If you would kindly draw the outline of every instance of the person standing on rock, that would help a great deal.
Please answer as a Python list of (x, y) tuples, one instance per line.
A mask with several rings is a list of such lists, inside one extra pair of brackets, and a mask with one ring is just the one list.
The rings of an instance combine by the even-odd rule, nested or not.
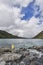
[(14, 44), (11, 45), (12, 52), (13, 52), (15, 48)]

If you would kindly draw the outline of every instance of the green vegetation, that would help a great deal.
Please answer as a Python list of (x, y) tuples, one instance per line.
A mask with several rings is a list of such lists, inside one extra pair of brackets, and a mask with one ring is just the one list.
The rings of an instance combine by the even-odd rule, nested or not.
[(43, 39), (43, 31), (41, 32), (33, 38), (37, 39)]

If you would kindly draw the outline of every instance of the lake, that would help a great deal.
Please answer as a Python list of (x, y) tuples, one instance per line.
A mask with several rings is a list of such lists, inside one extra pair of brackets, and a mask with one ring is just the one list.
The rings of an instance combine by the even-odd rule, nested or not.
[(43, 39), (0, 39), (0, 47), (2, 47), (9, 46), (10, 48), (11, 44), (14, 44), (15, 46), (15, 48), (22, 48), (20, 47), (27, 48), (33, 46), (43, 46)]

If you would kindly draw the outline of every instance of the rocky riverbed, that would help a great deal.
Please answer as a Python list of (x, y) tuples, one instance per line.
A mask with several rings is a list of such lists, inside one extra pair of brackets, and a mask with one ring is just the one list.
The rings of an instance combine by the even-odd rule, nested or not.
[(0, 56), (0, 65), (43, 65), (43, 46), (38, 47), (36, 46), (32, 46), (34, 47), (26, 48), (14, 49), (12, 53), (11, 49), (5, 49), (2, 51), (1, 49)]

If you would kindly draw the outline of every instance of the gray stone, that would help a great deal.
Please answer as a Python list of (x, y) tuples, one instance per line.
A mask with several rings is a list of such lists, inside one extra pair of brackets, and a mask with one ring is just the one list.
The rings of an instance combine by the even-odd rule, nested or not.
[(23, 54), (21, 55), (25, 56), (29, 55), (29, 52), (27, 51), (21, 51), (20, 54)]
[(25, 65), (29, 65), (30, 64), (30, 60), (28, 56), (24, 58), (23, 61), (25, 64)]
[(4, 65), (17, 65), (17, 63), (12, 61), (10, 62), (6, 62), (6, 64)]
[(26, 64), (22, 61), (21, 60), (20, 65), (24, 65)]
[(3, 54), (2, 56), (4, 61), (9, 61), (18, 60), (23, 56), (20, 54), (13, 53), (9, 53), (7, 54)]
[(30, 65), (43, 65), (42, 63), (36, 61), (32, 61)]
[(1, 61), (0, 64), (1, 65), (5, 65), (5, 61)]

